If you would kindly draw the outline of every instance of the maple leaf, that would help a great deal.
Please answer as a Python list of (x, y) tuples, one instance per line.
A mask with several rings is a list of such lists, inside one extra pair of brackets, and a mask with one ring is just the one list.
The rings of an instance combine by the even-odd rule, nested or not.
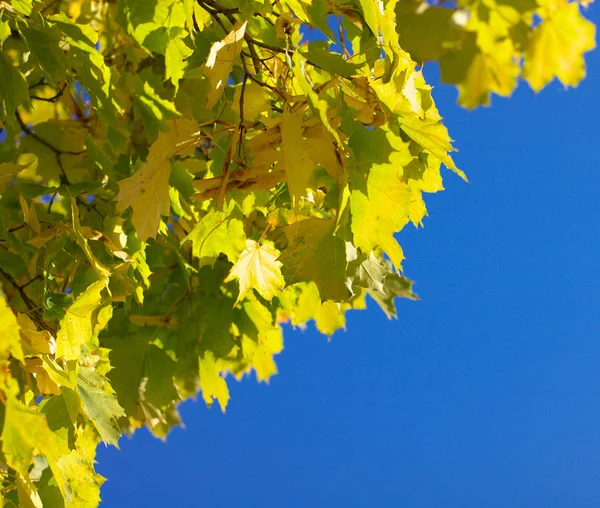
[(17, 106), (29, 99), (26, 82), (20, 71), (14, 67), (4, 53), (0, 52), (0, 106), (5, 112), (6, 116), (14, 114)]
[(298, 209), (299, 205), (299, 201), (306, 193), (306, 189), (309, 185), (314, 167), (314, 165), (307, 151), (303, 137), (302, 122), (302, 113), (298, 111), (293, 111), (286, 109), (283, 114), (281, 125), (281, 148), (283, 155), (283, 162), (291, 197), (295, 208)]
[(490, 92), (506, 97), (510, 96), (515, 88), (520, 71), (520, 66), (518, 62), (518, 55), (511, 40), (507, 39), (494, 43), (494, 51), (482, 51), (477, 45), (474, 38), (466, 41), (460, 51), (456, 51), (445, 56), (440, 65), (444, 81), (458, 86), (459, 92), (459, 102), (463, 107), (472, 108), (490, 103)]
[(19, 325), (21, 337), (36, 351), (40, 353), (51, 354), (55, 354), (56, 348), (56, 342), (51, 333), (46, 330), (38, 331), (37, 327), (33, 321), (24, 313), (19, 313), (17, 316), (17, 321)]
[(355, 151), (359, 166), (351, 174), (351, 189), (350, 202), (352, 213), (352, 221), (351, 225), (355, 244), (367, 253), (378, 247), (382, 248), (388, 255), (395, 266), (399, 267), (404, 256), (401, 249), (393, 235), (409, 222), (413, 192), (410, 187), (403, 179), (403, 168), (413, 161), (407, 144), (391, 130), (381, 130), (371, 131), (363, 137), (351, 139), (351, 145)]
[(582, 54), (595, 48), (595, 25), (582, 17), (578, 3), (563, 0), (549, 3), (546, 18), (534, 29), (525, 58), (525, 62), (523, 70), (524, 77), (535, 91), (540, 90), (556, 77), (566, 86), (576, 86), (585, 76), (585, 62)]
[(222, 411), (225, 412), (229, 399), (229, 393), (226, 381), (220, 376), (216, 361), (212, 352), (208, 351), (199, 360), (200, 383), (202, 395), (208, 407), (212, 405), (213, 400), (218, 400)]
[(273, 358), (275, 354), (281, 353), (283, 346), (282, 329), (274, 323), (272, 314), (269, 308), (262, 303), (256, 298), (246, 298), (242, 306), (244, 311), (244, 320), (238, 321), (241, 334), (243, 361), (255, 370), (258, 381), (268, 382), (271, 376), (277, 374), (277, 367)]
[(9, 400), (6, 406), (5, 420), (2, 436), (2, 450), (7, 460), (7, 464), (23, 475), (27, 475), (29, 466), (36, 449), (40, 450), (50, 460), (55, 460), (61, 455), (60, 444), (57, 438), (51, 431), (44, 416), (28, 408), (17, 400)]
[(283, 265), (282, 272), (287, 285), (303, 281), (314, 281), (319, 290), (322, 300), (342, 301), (348, 299), (348, 291), (345, 285), (346, 259), (344, 242), (333, 235), (335, 224), (333, 220), (326, 220), (315, 218), (295, 222), (284, 230), (289, 242), (280, 259)]
[(119, 182), (119, 193), (116, 198), (117, 204), (117, 210), (122, 211), (131, 206), (133, 210), (132, 221), (136, 229), (139, 239), (155, 238), (159, 228), (161, 217), (169, 215), (170, 207), (169, 191), (170, 157), (176, 154), (182, 154), (197, 142), (198, 125), (194, 122), (189, 120), (173, 120), (168, 123), (168, 131), (160, 134), (150, 150), (147, 160), (134, 175)]
[(181, 242), (191, 241), (193, 245), (192, 251), (194, 256), (201, 259), (201, 264), (213, 264), (221, 252), (224, 253), (230, 261), (237, 260), (241, 252), (245, 249), (246, 243), (246, 237), (243, 228), (243, 222), (238, 218), (233, 217), (229, 214), (225, 212), (212, 210), (198, 222), (192, 231)]
[(82, 401), (83, 408), (86, 414), (96, 427), (102, 439), (105, 443), (114, 445), (118, 447), (118, 438), (122, 435), (117, 422), (120, 417), (125, 416), (125, 411), (118, 403), (115, 395), (108, 392), (104, 387), (104, 379), (89, 368), (82, 368), (79, 375), (77, 389)]
[(21, 172), (26, 168), (26, 166), (17, 164), (9, 163), (0, 163), (0, 192), (3, 192), (7, 184)]
[[(265, 89), (253, 82), (245, 85), (243, 106), (244, 108), (244, 119), (247, 121), (252, 121), (260, 114), (268, 110), (269, 108), (268, 95)], [(242, 87), (236, 89), (233, 99), (233, 109), (236, 113), (240, 114), (240, 103)]]
[(322, 333), (330, 337), (339, 329), (345, 329), (346, 322), (344, 313), (345, 313), (346, 308), (339, 304), (331, 301), (327, 301), (322, 303), (316, 314), (315, 319), (317, 329)]
[(56, 339), (56, 355), (67, 360), (78, 360), (80, 356), (82, 346), (92, 340), (94, 331), (94, 323), (92, 314), (101, 306), (101, 294), (105, 289), (107, 284), (107, 280), (99, 280), (88, 287), (75, 301), (67, 310), (64, 317), (61, 321), (61, 326)]
[(339, 132), (331, 125), (328, 114), (328, 103), (316, 93), (306, 76), (306, 61), (300, 52), (295, 52), (293, 57), (295, 77), (301, 89), (306, 96), (307, 100), (310, 105), (312, 110), (318, 115), (322, 123), (332, 136), (338, 145), (342, 147), (342, 144)]
[(247, 21), (236, 23), (232, 28), (231, 32), (221, 41), (214, 43), (211, 47), (205, 67), (205, 73), (210, 83), (210, 89), (208, 94), (206, 107), (210, 109), (215, 105), (221, 96), (225, 87), (229, 75), (235, 62), (241, 51), (243, 41), (247, 23)]
[(165, 50), (165, 56), (166, 78), (171, 80), (177, 91), (178, 90), (180, 78), (183, 78), (186, 66), (185, 61), (193, 52), (180, 38), (171, 38)]
[(386, 314), (389, 318), (396, 317), (395, 298), (400, 297), (416, 300), (417, 296), (412, 291), (412, 282), (401, 275), (393, 271), (389, 262), (377, 258), (372, 252), (367, 256), (360, 256), (356, 255), (354, 260), (349, 263), (348, 271), (352, 274), (348, 278), (349, 286), (352, 291), (358, 288), (364, 288), (375, 300)]
[(17, 490), (20, 506), (25, 506), (33, 508), (43, 508), (43, 502), (34, 483), (26, 476), (18, 475), (17, 480)]
[(240, 302), (250, 290), (255, 289), (261, 296), (267, 300), (271, 300), (285, 284), (284, 279), (281, 273), (281, 262), (277, 260), (280, 254), (278, 250), (267, 244), (261, 245), (253, 240), (246, 240), (246, 247), (232, 268), (224, 282), (238, 279), (240, 288), (238, 297), (235, 303)]

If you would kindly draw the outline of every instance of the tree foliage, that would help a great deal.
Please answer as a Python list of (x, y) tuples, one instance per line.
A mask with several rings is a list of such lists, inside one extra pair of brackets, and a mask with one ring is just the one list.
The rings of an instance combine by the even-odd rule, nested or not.
[(464, 0), (428, 3), (415, 0), (17, 0), (0, 2), (0, 328), (1, 497), (8, 506), (96, 506), (103, 479), (94, 472), (94, 452), (99, 441), (116, 446), (120, 435), (145, 425), (161, 439), (179, 422), (177, 403), (200, 392), (207, 405), (217, 402), (224, 412), (229, 400), (227, 380), (253, 371), (260, 382), (277, 373), (273, 357), (283, 349), (281, 322), (302, 326), (314, 319), (317, 329), (329, 336), (345, 325), (344, 312), (365, 307), (367, 294), (390, 316), (395, 316), (395, 297), (416, 298), (401, 271), (403, 252), (394, 235), (407, 225), (420, 226), (427, 212), (422, 193), (442, 191), (441, 165), (466, 178), (452, 160), (453, 144), (420, 69), (424, 61), (439, 61), (442, 81), (458, 86), (460, 103), (468, 108), (488, 104), (491, 94), (510, 96), (522, 76), (536, 92), (557, 77), (565, 86), (576, 86), (585, 74), (584, 53), (595, 47), (595, 27), (582, 16), (583, 0)]

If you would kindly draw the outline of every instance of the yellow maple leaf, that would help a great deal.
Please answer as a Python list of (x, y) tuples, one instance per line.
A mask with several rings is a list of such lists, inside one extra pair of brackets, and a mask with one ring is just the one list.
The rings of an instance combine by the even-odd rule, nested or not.
[(219, 374), (219, 369), (218, 362), (211, 351), (206, 351), (203, 356), (199, 360), (199, 371), (200, 383), (203, 399), (209, 408), (214, 400), (218, 400), (221, 409), (224, 413), (230, 397), (226, 381)]
[(215, 105), (221, 96), (234, 63), (241, 51), (247, 22), (242, 23), (238, 22), (232, 27), (232, 31), (221, 41), (214, 43), (211, 48), (205, 67), (205, 73), (210, 83), (210, 89), (208, 93), (206, 108), (210, 109)]
[(167, 132), (161, 132), (155, 143), (151, 146), (147, 160), (134, 175), (119, 182), (119, 193), (116, 198), (117, 202), (117, 211), (121, 212), (130, 206), (133, 210), (132, 221), (139, 239), (144, 241), (148, 238), (155, 238), (160, 226), (161, 216), (169, 215), (170, 207), (169, 191), (170, 157), (176, 154), (180, 154), (194, 145), (198, 140), (198, 126), (196, 122), (189, 120), (175, 120), (167, 122), (169, 128)]
[[(253, 121), (259, 114), (268, 110), (270, 106), (268, 100), (269, 97), (265, 89), (253, 82), (245, 85), (243, 105), (244, 121)], [(242, 87), (236, 89), (233, 100), (232, 108), (236, 113), (240, 114), (240, 103)]]
[(35, 374), (35, 381), (41, 394), (49, 394), (60, 395), (60, 386), (52, 380), (44, 368), (44, 365), (42, 359), (37, 357), (29, 357), (25, 359), (25, 370), (31, 373)]
[(306, 194), (306, 189), (309, 185), (312, 174), (314, 168), (314, 164), (310, 157), (303, 137), (302, 122), (302, 113), (298, 111), (291, 111), (287, 108), (283, 114), (283, 118), (281, 124), (281, 148), (283, 156), (283, 162), (291, 198), (295, 208), (297, 211), (300, 198)]
[(19, 313), (17, 316), (17, 321), (20, 328), (21, 337), (25, 339), (34, 350), (40, 353), (49, 354), (54, 354), (56, 350), (56, 342), (54, 337), (46, 330), (42, 330), (38, 331), (37, 327), (29, 317), (24, 313)]
[(519, 66), (516, 62), (516, 58), (512, 43), (508, 40), (496, 43), (495, 51), (491, 53), (475, 52), (464, 81), (458, 85), (460, 93), (459, 103), (468, 108), (474, 108), (482, 104), (489, 105), (489, 93), (493, 92), (501, 96), (509, 97), (515, 88), (520, 70)]
[(283, 349), (283, 338), (280, 328), (270, 330), (263, 334), (261, 340), (257, 342), (252, 340), (246, 336), (242, 337), (242, 348), (244, 355), (248, 359), (251, 366), (255, 370), (258, 381), (264, 381), (268, 383), (269, 379), (278, 372), (276, 364), (273, 358), (274, 355), (280, 353)]
[(82, 346), (92, 340), (94, 332), (93, 313), (101, 306), (102, 298), (101, 294), (106, 287), (109, 280), (105, 279), (94, 282), (82, 293), (78, 297), (72, 305), (67, 309), (65, 314), (61, 321), (61, 325), (56, 337), (56, 356), (68, 360), (79, 360)]
[(280, 254), (278, 250), (269, 245), (261, 245), (253, 240), (246, 240), (246, 248), (232, 268), (225, 282), (238, 278), (240, 289), (236, 303), (240, 301), (250, 290), (255, 289), (264, 298), (269, 301), (278, 293), (285, 283), (281, 271), (281, 262), (277, 261)]
[(323, 302), (316, 315), (316, 325), (318, 330), (329, 337), (333, 335), (336, 330), (341, 329), (345, 329), (346, 324), (345, 317), (345, 312), (347, 309), (348, 305), (344, 305), (330, 301)]
[(312, 127), (305, 129), (304, 134), (306, 141), (305, 147), (309, 157), (315, 165), (320, 163), (333, 178), (338, 179), (341, 171), (341, 167), (334, 143), (334, 140), (323, 124), (320, 123)]
[(556, 77), (566, 86), (577, 86), (585, 76), (585, 62), (582, 54), (595, 48), (595, 26), (581, 15), (578, 2), (568, 3), (562, 0), (555, 2), (551, 2), (547, 9), (547, 15), (542, 23), (535, 28), (525, 59), (523, 74), (533, 89), (539, 91)]

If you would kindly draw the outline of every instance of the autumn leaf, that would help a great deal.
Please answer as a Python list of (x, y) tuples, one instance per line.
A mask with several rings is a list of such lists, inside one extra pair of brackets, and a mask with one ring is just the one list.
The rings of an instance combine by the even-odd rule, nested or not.
[(116, 396), (105, 389), (104, 385), (104, 379), (98, 376), (88, 368), (80, 370), (80, 375), (78, 379), (77, 389), (81, 398), (83, 409), (89, 418), (94, 424), (104, 442), (118, 447), (118, 439), (121, 434), (118, 424), (118, 419), (126, 414), (123, 409), (118, 403)]
[(266, 300), (271, 300), (284, 285), (284, 281), (281, 271), (281, 262), (277, 260), (280, 254), (275, 248), (267, 244), (261, 245), (253, 240), (246, 240), (246, 249), (241, 253), (240, 257), (235, 263), (225, 281), (226, 282), (236, 279), (239, 281), (239, 292), (236, 303), (242, 300), (248, 292), (254, 289)]
[(224, 413), (230, 397), (226, 382), (219, 374), (216, 361), (213, 354), (210, 351), (205, 353), (203, 357), (199, 359), (199, 368), (200, 384), (203, 398), (209, 408), (214, 400), (219, 402), (221, 409)]
[(298, 208), (300, 199), (306, 194), (306, 189), (309, 185), (314, 165), (307, 151), (303, 137), (302, 122), (302, 112), (286, 110), (283, 114), (281, 125), (281, 148), (283, 156), (283, 163), (287, 178), (288, 184), (294, 207)]
[(287, 284), (292, 284), (303, 281), (314, 281), (318, 288), (322, 300), (345, 301), (348, 297), (348, 291), (345, 285), (346, 259), (345, 246), (343, 241), (333, 235), (335, 225), (333, 221), (314, 218), (306, 219), (285, 227), (285, 233), (289, 242), (280, 259), (282, 263), (282, 273)]
[(201, 264), (213, 264), (221, 252), (224, 253), (230, 261), (237, 260), (246, 246), (246, 237), (243, 228), (243, 222), (238, 218), (232, 216), (225, 212), (213, 210), (200, 220), (191, 232), (182, 240), (182, 244), (190, 240), (193, 245), (192, 251), (194, 256), (200, 259)]
[(564, 0), (550, 3), (543, 21), (534, 29), (525, 58), (525, 63), (523, 71), (524, 76), (535, 91), (539, 91), (556, 77), (566, 86), (577, 86), (585, 76), (585, 70), (584, 53), (590, 51), (596, 47), (595, 38), (596, 29), (592, 23), (581, 16), (579, 6), (577, 2), (568, 3)]
[(170, 158), (176, 154), (183, 154), (196, 144), (198, 140), (197, 136), (198, 128), (195, 122), (187, 120), (174, 120), (168, 123), (168, 132), (160, 133), (158, 138), (151, 148), (147, 160), (133, 176), (119, 182), (119, 193), (116, 198), (117, 204), (117, 210), (122, 211), (131, 206), (133, 210), (132, 221), (136, 229), (139, 239), (155, 238), (159, 228), (161, 217), (169, 215), (170, 207), (169, 192)]
[(212, 45), (205, 66), (205, 73), (210, 83), (210, 87), (207, 99), (207, 103), (206, 107), (210, 109), (217, 103), (223, 92), (227, 83), (227, 79), (231, 71), (233, 66), (241, 51), (243, 41), (247, 23), (247, 21), (236, 23), (232, 28), (231, 32), (222, 40)]
[(100, 280), (90, 285), (67, 310), (64, 317), (61, 321), (61, 325), (56, 338), (56, 355), (67, 360), (76, 360), (80, 358), (81, 352), (81, 348), (92, 340), (94, 332), (94, 321), (93, 314), (101, 305), (102, 301), (101, 294), (106, 288), (107, 284), (107, 280)]
[(0, 163), (0, 192), (3, 192), (7, 184), (26, 168), (26, 166), (12, 163)]
[(8, 305), (4, 297), (0, 294), (0, 362), (5, 363), (11, 355), (23, 362), (23, 353), (19, 337), (20, 328), (16, 317)]

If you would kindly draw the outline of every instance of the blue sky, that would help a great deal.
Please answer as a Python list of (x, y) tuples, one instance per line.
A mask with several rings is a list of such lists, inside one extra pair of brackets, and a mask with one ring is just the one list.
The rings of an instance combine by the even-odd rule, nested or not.
[[(587, 55), (588, 77), (578, 89), (566, 91), (556, 82), (536, 97), (523, 83), (511, 100), (494, 97), (492, 107), (468, 112), (455, 106), (456, 92), (452, 87), (438, 86), (433, 93), (459, 150), (455, 161), (469, 174), (469, 185), (447, 171), (444, 192), (429, 197), (424, 230), (405, 229), (399, 236), (406, 255), (405, 269), (422, 301), (398, 301), (399, 320), (389, 321), (373, 303), (368, 311), (350, 313), (346, 332), (336, 334), (331, 342), (313, 331), (285, 330), (286, 348), (278, 358), (279, 373), (268, 386), (249, 379), (229, 383), (232, 399), (225, 415), (215, 406), (208, 411), (201, 400), (180, 406), (186, 427), (173, 430), (165, 444), (143, 431), (121, 441), (121, 450), (99, 448), (98, 471), (109, 478), (101, 493), (107, 507), (201, 506), (294, 507), (600, 507), (600, 274), (600, 162), (597, 120), (600, 115), (600, 55), (599, 51)], [(436, 68), (429, 64), (425, 74), (437, 83)], [(600, 18), (597, 4), (588, 13), (598, 25)]]

